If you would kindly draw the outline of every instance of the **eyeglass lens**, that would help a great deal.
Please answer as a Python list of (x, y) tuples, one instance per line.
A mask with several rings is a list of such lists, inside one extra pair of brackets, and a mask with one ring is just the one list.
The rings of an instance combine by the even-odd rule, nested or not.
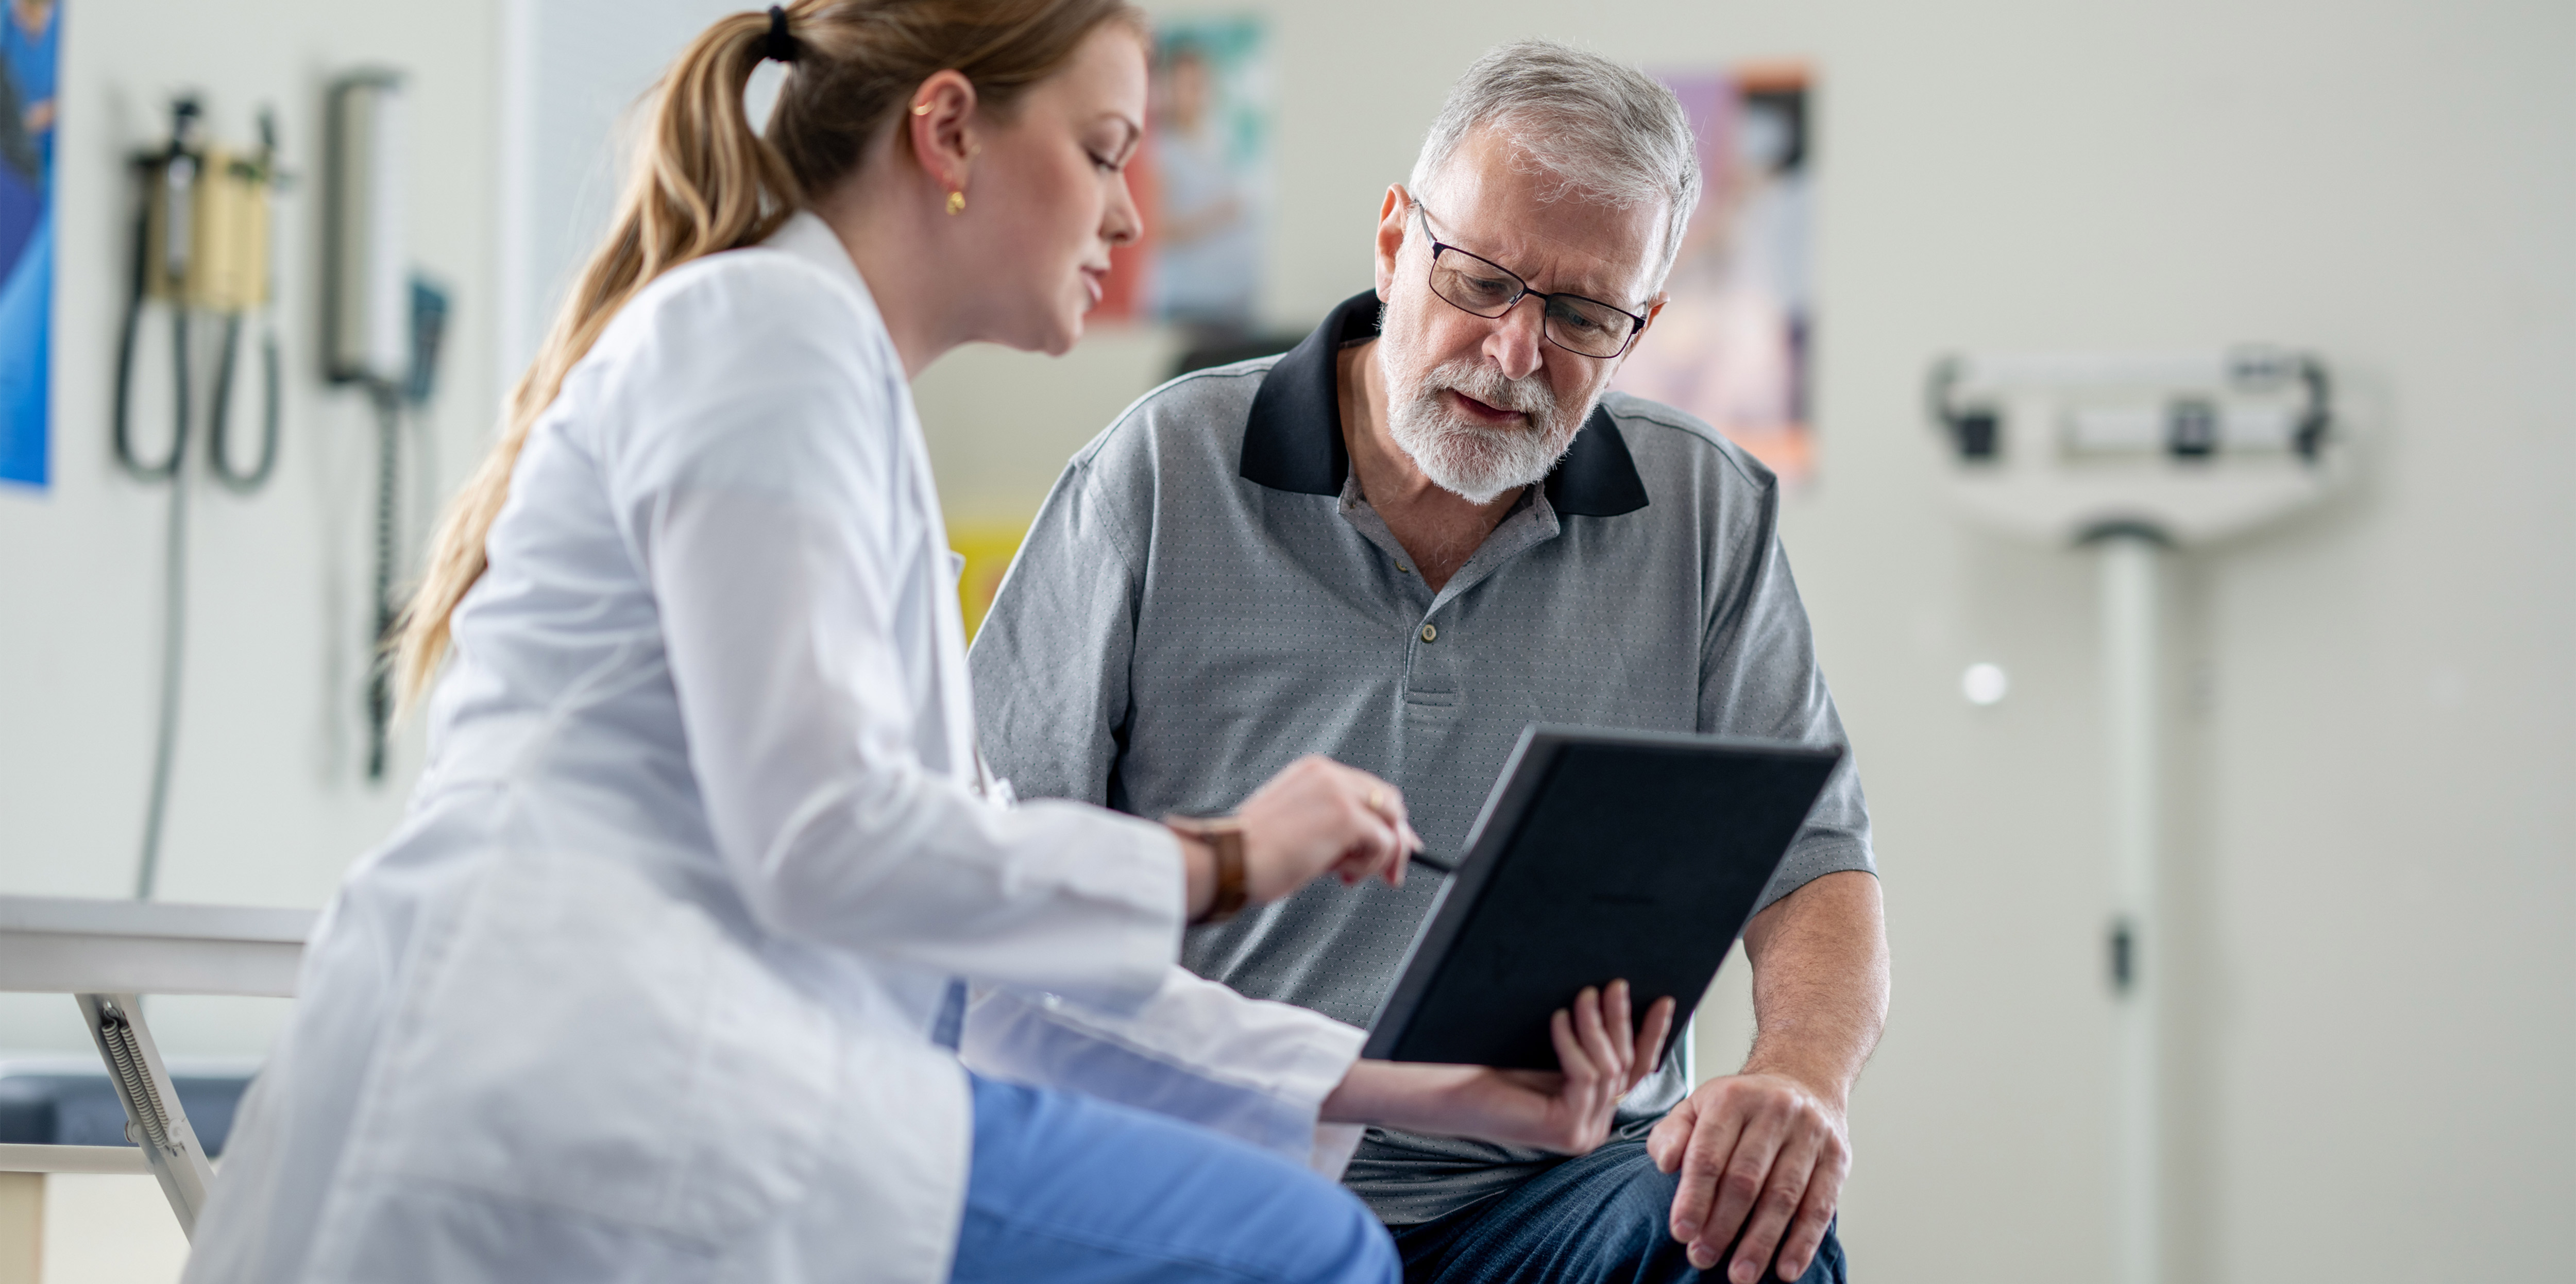
[[(1527, 292), (1525, 283), (1509, 271), (1452, 247), (1443, 246), (1436, 254), (1430, 282), (1435, 293), (1454, 306), (1477, 316), (1500, 317)], [(1575, 296), (1557, 295), (1545, 299), (1542, 330), (1549, 340), (1582, 356), (1613, 357), (1622, 351), (1634, 322), (1630, 315), (1600, 303)]]

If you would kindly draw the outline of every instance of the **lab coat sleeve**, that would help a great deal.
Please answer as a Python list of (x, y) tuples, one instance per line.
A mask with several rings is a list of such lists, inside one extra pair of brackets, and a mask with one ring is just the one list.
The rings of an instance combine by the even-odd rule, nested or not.
[[(960, 1054), (970, 1068), (992, 1077), (1059, 1087), (1178, 1118), (1231, 1135), (1337, 1179), (1361, 1141), (1363, 1127), (1320, 1123), (1320, 1106), (1356, 1061), (1365, 1032), (1299, 1007), (1252, 999), (1175, 967), (1151, 1002), (1132, 1014), (1112, 1014), (1055, 993), (981, 989), (963, 1027)], [(1123, 732), (1142, 560), (1140, 527), (1150, 522), (1149, 509), (1128, 486), (1123, 453), (1139, 449), (1133, 411), (1075, 458), (1059, 479), (1024, 540), (971, 651), (982, 739), (989, 758), (1021, 795), (1106, 803)]]
[(619, 381), (635, 391), (611, 415), (617, 434), (599, 442), (621, 528), (654, 588), (693, 769), (718, 849), (754, 916), (779, 933), (984, 980), (1063, 993), (1116, 1012), (1156, 997), (1176, 956), (1185, 899), (1178, 845), (1160, 826), (1066, 802), (999, 810), (918, 758), (913, 693), (938, 672), (918, 643), (919, 576), (948, 574), (945, 550), (906, 501), (909, 423), (890, 347), (848, 300), (780, 263), (763, 290), (707, 289), (660, 302), (653, 324), (622, 359), (651, 363), (651, 376)]
[(1243, 1140), (1337, 1179), (1362, 1137), (1361, 1126), (1320, 1123), (1320, 1107), (1358, 1058), (1365, 1032), (1303, 1008), (1250, 998), (1174, 966), (1151, 1001), (1132, 1013), (1108, 1013), (1060, 995), (993, 989), (980, 990), (964, 1024), (959, 1054), (970, 1068), (989, 1077), (1065, 1089), (1178, 1118)]

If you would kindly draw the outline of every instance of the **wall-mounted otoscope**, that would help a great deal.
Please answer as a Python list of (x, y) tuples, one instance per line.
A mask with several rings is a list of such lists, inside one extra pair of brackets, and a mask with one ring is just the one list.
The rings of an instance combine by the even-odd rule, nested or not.
[[(192, 425), (193, 377), (189, 341), (193, 317), (214, 316), (222, 326), (222, 349), (208, 410), (211, 472), (229, 488), (246, 492), (262, 485), (274, 469), (278, 449), (280, 402), (278, 347), (272, 305), (271, 202), (287, 181), (277, 165), (275, 117), (261, 113), (257, 147), (239, 152), (204, 141), (198, 101), (184, 96), (173, 103), (171, 133), (165, 144), (134, 158), (142, 202), (134, 225), (128, 305), (123, 319), (113, 411), (114, 445), (119, 463), (140, 480), (162, 480), (179, 472)], [(174, 435), (168, 452), (156, 461), (144, 461), (133, 442), (133, 372), (145, 315), (155, 304), (168, 310), (173, 335)], [(234, 374), (245, 320), (256, 314), (263, 323), (261, 441), (255, 464), (245, 470), (235, 465), (229, 439)]]
[[(199, 102), (186, 96), (174, 101), (167, 141), (133, 158), (139, 202), (132, 233), (128, 300), (122, 320), (112, 411), (112, 444), (118, 464), (137, 481), (169, 483), (171, 493), (166, 542), (161, 690), (152, 775), (137, 877), (137, 897), (148, 899), (154, 889), (174, 751), (184, 637), (186, 466), (194, 419), (193, 321), (212, 317), (220, 324), (221, 350), (208, 405), (208, 464), (214, 479), (240, 494), (259, 489), (275, 471), (280, 439), (280, 368), (274, 317), (270, 217), (272, 196), (282, 188), (273, 116), (261, 114), (258, 145), (249, 151), (228, 150), (203, 138)], [(134, 379), (146, 315), (157, 307), (168, 313), (172, 354), (171, 434), (166, 453), (147, 460), (136, 445)], [(261, 434), (255, 464), (237, 467), (230, 436), (240, 342), (246, 319), (256, 314), (261, 320)]]

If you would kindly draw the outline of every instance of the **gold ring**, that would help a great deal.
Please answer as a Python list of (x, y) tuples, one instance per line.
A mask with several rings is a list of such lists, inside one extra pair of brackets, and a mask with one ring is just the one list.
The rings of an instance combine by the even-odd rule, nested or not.
[(1367, 800), (1367, 805), (1370, 810), (1383, 813), (1387, 800), (1387, 790), (1382, 786), (1372, 788)]

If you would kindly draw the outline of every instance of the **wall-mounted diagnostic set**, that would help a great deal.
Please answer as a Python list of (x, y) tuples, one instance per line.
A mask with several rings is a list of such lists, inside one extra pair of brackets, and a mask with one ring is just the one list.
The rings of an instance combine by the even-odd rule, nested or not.
[[(199, 98), (184, 95), (172, 103), (167, 136), (135, 155), (127, 306), (121, 320), (111, 428), (114, 457), (133, 479), (170, 486), (157, 728), (135, 894), (149, 900), (156, 884), (173, 766), (184, 652), (186, 520), (195, 426), (204, 421), (207, 473), (236, 494), (256, 491), (273, 476), (280, 456), (283, 380), (272, 227), (274, 198), (286, 189), (274, 112), (259, 113), (255, 143), (237, 149), (214, 140)], [(446, 294), (412, 270), (406, 224), (408, 153), (402, 80), (390, 71), (365, 71), (335, 81), (326, 89), (319, 362), (325, 380), (366, 392), (378, 435), (373, 604), (370, 623), (366, 771), (371, 781), (384, 778), (391, 710), (380, 647), (393, 625), (403, 414), (428, 400), (449, 306)], [(140, 379), (160, 318), (166, 318), (170, 354), (166, 444), (157, 450), (159, 406), (146, 413)], [(234, 442), (245, 334), (256, 332), (257, 447)], [(207, 329), (220, 336), (210, 386), (198, 397)]]
[[(184, 96), (173, 103), (168, 138), (133, 159), (136, 198), (127, 303), (121, 322), (111, 427), (114, 454), (122, 469), (139, 481), (168, 483), (161, 680), (151, 781), (136, 885), (138, 897), (149, 899), (156, 882), (175, 743), (184, 644), (187, 465), (195, 412), (195, 335), (200, 324), (211, 320), (222, 335), (207, 411), (209, 472), (235, 493), (257, 491), (272, 475), (278, 458), (280, 431), (280, 355), (273, 308), (271, 201), (284, 182), (278, 166), (275, 118), (266, 112), (259, 117), (259, 141), (251, 149), (233, 150), (204, 138), (199, 102)], [(168, 316), (171, 351), (170, 429), (166, 450), (150, 459), (137, 443), (135, 380), (148, 317), (157, 310)], [(260, 331), (259, 447), (247, 468), (239, 464), (231, 437), (242, 332), (255, 317)]]

